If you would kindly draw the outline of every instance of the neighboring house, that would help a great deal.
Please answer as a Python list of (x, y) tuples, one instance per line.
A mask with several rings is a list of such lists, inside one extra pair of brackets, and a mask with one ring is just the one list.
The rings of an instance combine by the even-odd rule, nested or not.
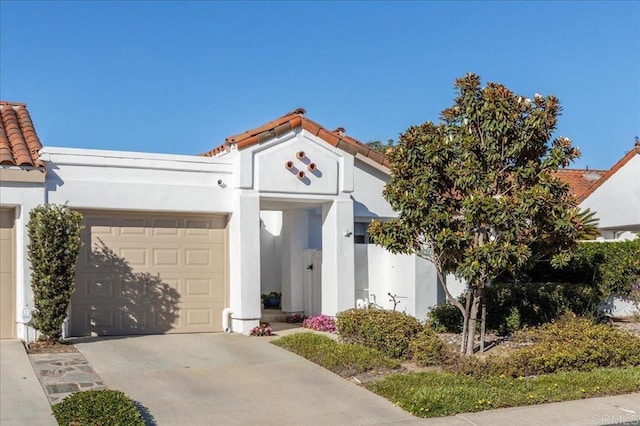
[[(398, 308), (424, 320), (429, 308), (444, 300), (432, 264), (412, 256), (396, 256), (368, 243), (367, 224), (374, 218), (391, 218), (395, 214), (380, 194), (389, 174), (385, 157), (347, 136), (342, 128), (331, 131), (308, 119), (301, 108), (255, 129), (226, 139), (222, 145), (201, 156), (191, 156), (41, 147), (24, 104), (6, 103), (1, 104), (4, 127), (9, 138), (2, 140), (2, 180), (0, 189), (3, 223), (2, 304), (3, 337), (27, 337), (20, 317), (24, 306), (33, 306), (27, 248), (26, 226), (31, 208), (42, 203), (65, 203), (83, 213), (85, 230), (69, 317), (71, 336), (223, 331), (248, 333), (262, 318), (260, 293), (282, 291), (282, 311), (333, 315), (342, 310), (370, 302), (387, 308), (392, 306), (387, 293), (395, 294), (401, 302)], [(27, 146), (31, 161), (25, 161), (23, 145)], [(5, 173), (11, 173), (15, 180), (5, 179)]]
[(559, 177), (570, 184), (570, 190), (575, 196), (581, 208), (596, 212), (596, 216), (599, 220), (599, 227), (601, 235), (600, 241), (610, 241), (631, 239), (635, 238), (640, 229), (640, 142), (636, 142), (633, 148), (629, 151), (609, 170), (592, 170), (564, 169), (558, 171)]

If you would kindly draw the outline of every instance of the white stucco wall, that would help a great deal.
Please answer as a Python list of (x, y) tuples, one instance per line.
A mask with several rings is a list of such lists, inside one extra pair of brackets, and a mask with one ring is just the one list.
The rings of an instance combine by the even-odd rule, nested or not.
[(400, 302), (397, 306), (396, 310), (412, 315), (421, 320), (425, 320), (430, 309), (444, 300), (442, 290), (438, 285), (436, 272), (433, 264), (416, 256), (404, 255), (394, 255), (382, 248), (371, 244), (355, 244), (355, 277), (356, 299), (362, 299), (386, 309), (392, 309), (394, 305), (387, 293), (395, 295)]
[(228, 213), (232, 211), (233, 189), (226, 182), (231, 181), (233, 166), (230, 162), (205, 157), (73, 149), (47, 147), (40, 154), (48, 166), (49, 172), (46, 183), (48, 203), (66, 203), (73, 208), (163, 211), (205, 213)]
[(381, 170), (382, 165), (377, 168), (364, 162), (363, 160), (356, 159), (354, 166), (354, 189), (352, 196), (354, 203), (354, 216), (359, 219), (378, 218), (389, 218), (397, 216), (387, 201), (382, 197), (382, 193), (384, 186), (389, 180), (388, 174)]
[[(15, 219), (14, 226), (16, 250), (15, 269), (15, 307), (16, 337), (25, 340), (27, 339), (27, 331), (22, 322), (22, 311), (25, 306), (34, 307), (33, 294), (30, 283), (31, 268), (27, 255), (28, 235), (26, 226), (29, 220), (29, 213), (35, 207), (45, 202), (44, 184), (19, 183), (15, 182), (3, 182), (0, 191), (0, 206), (13, 209), (15, 213)], [(32, 341), (35, 336), (35, 332), (31, 329), (28, 334)]]
[(607, 236), (617, 238), (620, 234), (610, 234), (605, 231), (640, 231), (640, 155), (636, 154), (625, 164), (596, 189), (580, 204), (580, 208), (589, 208), (594, 211), (599, 219), (599, 227), (604, 230), (603, 236), (608, 239)]

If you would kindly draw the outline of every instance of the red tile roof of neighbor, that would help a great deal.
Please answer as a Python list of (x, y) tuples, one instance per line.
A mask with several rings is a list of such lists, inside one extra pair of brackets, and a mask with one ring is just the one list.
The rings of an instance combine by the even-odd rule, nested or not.
[(6, 165), (24, 167), (33, 167), (44, 168), (44, 163), (39, 158), (38, 152), (42, 147), (25, 104), (12, 102), (0, 101), (0, 165)]
[(559, 169), (556, 173), (561, 180), (569, 184), (569, 190), (577, 200), (582, 201), (584, 194), (598, 181), (606, 174), (605, 170), (573, 169)]
[(601, 178), (595, 181), (587, 190), (577, 197), (578, 202), (581, 202), (585, 199), (619, 170), (626, 164), (636, 155), (640, 155), (640, 141), (636, 140), (633, 148), (629, 151), (610, 169), (603, 174)]
[(389, 163), (385, 156), (353, 138), (346, 135), (344, 127), (330, 131), (317, 123), (305, 117), (306, 111), (302, 108), (297, 109), (254, 129), (226, 138), (223, 144), (201, 155), (206, 156), (215, 156), (224, 152), (228, 152), (231, 146), (235, 145), (239, 150), (262, 142), (268, 139), (276, 137), (291, 130), (299, 127), (318, 137), (333, 146), (341, 149), (353, 155), (360, 154), (388, 168)]

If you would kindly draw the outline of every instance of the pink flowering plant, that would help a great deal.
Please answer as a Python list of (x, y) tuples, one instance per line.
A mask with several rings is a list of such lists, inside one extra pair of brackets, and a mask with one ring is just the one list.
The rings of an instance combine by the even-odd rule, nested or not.
[(299, 313), (295, 313), (288, 316), (287, 315), (286, 322), (289, 323), (301, 323), (308, 318), (303, 314)]
[(308, 318), (303, 321), (303, 327), (319, 331), (334, 333), (337, 331), (336, 327), (336, 323), (334, 318), (327, 315), (321, 314), (323, 315), (313, 316)]
[(263, 322), (258, 326), (254, 327), (250, 332), (251, 337), (252, 336), (271, 336), (275, 335), (273, 331), (268, 322)]

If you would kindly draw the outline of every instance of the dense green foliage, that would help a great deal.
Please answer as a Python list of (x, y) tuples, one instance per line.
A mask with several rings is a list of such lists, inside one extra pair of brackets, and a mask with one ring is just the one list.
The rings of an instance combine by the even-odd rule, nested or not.
[(579, 244), (570, 263), (565, 267), (555, 270), (549, 267), (548, 263), (542, 262), (538, 264), (524, 275), (524, 279), (531, 281), (545, 281), (579, 283), (591, 286), (605, 298), (614, 293), (628, 295), (632, 284), (640, 281), (640, 238), (630, 241), (593, 243), (587, 242)]
[(448, 349), (442, 341), (437, 336), (434, 329), (427, 325), (410, 341), (409, 348), (409, 353), (418, 366), (430, 366), (439, 364), (445, 360), (450, 354)]
[(35, 311), (32, 324), (47, 339), (60, 339), (61, 329), (74, 288), (74, 279), (81, 241), (82, 227), (81, 223), (82, 215), (64, 205), (47, 204), (38, 206), (31, 210), (29, 222), (27, 226), (29, 239), (28, 256), (31, 266), (31, 284), (34, 296)]
[[(523, 283), (496, 283), (486, 289), (484, 293), (488, 313), (487, 324), (487, 329), (502, 334), (510, 334), (526, 326), (535, 326), (550, 322), (560, 317), (569, 311), (579, 315), (597, 317), (597, 307), (602, 298), (601, 292), (595, 286), (578, 283), (548, 283), (527, 282)], [(429, 314), (429, 324), (440, 332), (460, 333), (462, 329), (463, 319), (459, 310), (448, 302), (434, 308)]]
[(295, 353), (337, 374), (346, 377), (372, 370), (387, 369), (395, 369), (399, 367), (399, 363), (389, 358), (376, 349), (366, 347), (361, 345), (340, 343), (326, 336), (308, 332), (304, 332), (282, 337), (271, 342), (276, 345)]
[(475, 412), (489, 409), (574, 400), (592, 397), (636, 392), (640, 390), (640, 367), (633, 368), (614, 368), (598, 369), (587, 372), (565, 372), (528, 378), (518, 378), (494, 376), (479, 378), (449, 373), (429, 372), (390, 375), (381, 380), (369, 383), (368, 389), (386, 398), (417, 417), (442, 417), (467, 412)]
[(445, 368), (450, 371), (482, 378), (491, 375), (524, 376), (545, 374), (563, 371), (586, 371), (601, 367), (630, 367), (640, 366), (640, 338), (617, 329), (611, 325), (595, 323), (589, 319), (576, 317), (571, 314), (566, 314), (557, 321), (537, 327), (523, 330), (515, 335), (513, 342), (521, 346), (516, 349), (501, 356), (489, 356), (484, 359), (476, 358), (449, 358)]
[(469, 319), (466, 353), (473, 353), (473, 337), (483, 290), (487, 283), (504, 271), (517, 270), (526, 266), (534, 259), (534, 253), (552, 259), (553, 266), (566, 265), (583, 225), (574, 197), (568, 193), (568, 185), (557, 178), (556, 170), (569, 165), (580, 154), (568, 138), (560, 137), (551, 141), (561, 108), (556, 97), (535, 95), (533, 100), (515, 94), (501, 84), (489, 83), (482, 87), (479, 76), (468, 74), (455, 82), (458, 95), (453, 106), (442, 112), (440, 124), (429, 122), (407, 129), (394, 149), (387, 153), (392, 174), (382, 193), (399, 216), (387, 222), (373, 221), (369, 229), (372, 241), (395, 253), (415, 254), (431, 259), (440, 273), (454, 272), (468, 283), (473, 296), (468, 308), (451, 300)]
[(388, 356), (395, 358), (407, 357), (410, 355), (409, 346), (410, 342), (423, 328), (416, 318), (401, 312), (377, 309), (351, 309), (337, 314), (337, 326), (340, 337), (346, 342), (359, 344), (369, 347), (376, 348)]
[(64, 398), (62, 402), (55, 404), (52, 408), (59, 425), (98, 426), (118, 425), (125, 426), (145, 426), (145, 420), (132, 400), (122, 392), (114, 390), (91, 390), (71, 394)]
[[(599, 243), (585, 242), (579, 244), (569, 264), (561, 268), (553, 268), (546, 262), (538, 262), (530, 270), (516, 274), (502, 274), (484, 293), (488, 313), (487, 328), (502, 333), (510, 333), (526, 326), (534, 326), (553, 321), (569, 311), (579, 315), (598, 316), (597, 308), (599, 303), (613, 293), (628, 295), (634, 282), (640, 282), (640, 238), (632, 241)], [(460, 311), (448, 302), (433, 309), (429, 316), (429, 322), (436, 330), (459, 333), (462, 328), (463, 319)]]

